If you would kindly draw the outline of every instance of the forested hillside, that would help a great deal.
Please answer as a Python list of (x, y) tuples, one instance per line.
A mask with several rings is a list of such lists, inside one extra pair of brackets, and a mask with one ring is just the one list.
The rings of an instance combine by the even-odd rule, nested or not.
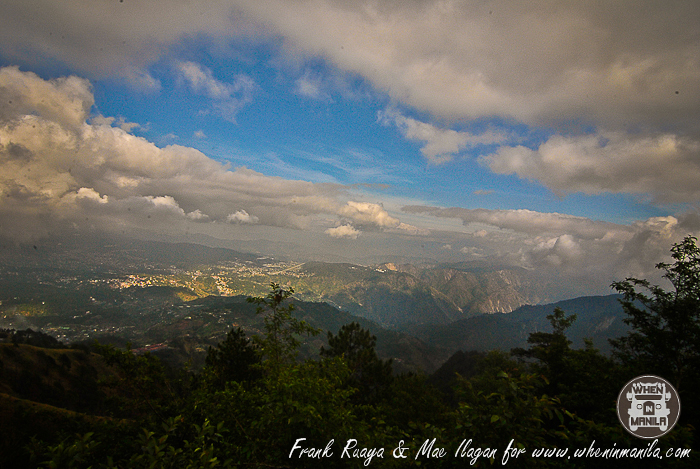
[[(94, 343), (68, 346), (40, 332), (8, 330), (0, 332), (0, 467), (104, 468), (317, 467), (489, 467), (506, 463), (512, 467), (696, 467), (700, 461), (695, 426), (700, 419), (700, 378), (699, 319), (700, 251), (692, 237), (673, 247), (674, 264), (659, 264), (674, 288), (668, 291), (637, 278), (615, 282), (629, 331), (611, 343), (613, 356), (604, 355), (588, 340), (583, 348), (574, 348), (568, 334), (580, 318), (558, 306), (546, 317), (548, 325), (528, 334), (525, 345), (508, 351), (458, 351), (434, 375), (401, 372), (396, 363), (377, 355), (377, 336), (354, 320), (324, 334), (313, 325), (324, 310), (306, 306), (299, 315), (290, 289), (273, 283), (267, 295), (247, 298), (258, 319), (254, 330), (234, 326), (217, 345), (206, 350), (202, 370), (167, 365), (150, 352)], [(641, 373), (663, 376), (678, 390), (683, 409), (675, 428), (658, 440), (644, 441), (623, 430), (616, 411), (616, 400), (624, 384)], [(302, 349), (318, 346), (318, 355), (306, 359)], [(589, 308), (603, 307), (608, 299), (590, 299)]]
[(11, 306), (30, 307), (44, 315), (75, 314), (75, 310), (106, 310), (107, 314), (126, 310), (143, 288), (161, 287), (164, 295), (169, 291), (183, 301), (212, 296), (247, 296), (264, 294), (271, 282), (294, 288), (296, 298), (310, 302), (326, 302), (352, 314), (368, 319), (385, 328), (395, 329), (412, 325), (445, 324), (482, 313), (508, 313), (523, 305), (541, 303), (556, 295), (530, 273), (521, 268), (503, 265), (490, 266), (481, 262), (420, 265), (386, 263), (375, 265), (336, 264), (319, 262), (302, 262), (192, 244), (143, 241), (121, 238), (107, 238), (100, 240), (75, 240), (38, 246), (0, 247), (4, 262), (0, 274), (0, 312), (12, 312)]

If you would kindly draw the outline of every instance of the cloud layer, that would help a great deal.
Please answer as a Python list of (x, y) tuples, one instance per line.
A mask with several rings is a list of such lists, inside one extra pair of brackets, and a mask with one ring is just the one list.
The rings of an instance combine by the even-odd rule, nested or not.
[(148, 66), (160, 59), (170, 46), (184, 38), (204, 34), (215, 36), (230, 37), (251, 32), (237, 18), (235, 11), (228, 2), (218, 0), (204, 1), (174, 0), (165, 7), (149, 2), (115, 2), (80, 0), (57, 4), (48, 0), (30, 0), (26, 2), (3, 2), (0, 6), (0, 49), (6, 56), (39, 65), (43, 62), (56, 60), (70, 65), (72, 69), (94, 78), (115, 77), (125, 78), (131, 85), (146, 91), (159, 89), (160, 83), (149, 73)]
[(289, 52), (325, 57), (341, 69), (360, 74), (401, 102), (445, 118), (473, 118), (504, 115), (530, 124), (579, 120), (598, 123), (608, 128), (627, 128), (631, 123), (656, 126), (674, 124), (697, 129), (700, 94), (700, 61), (698, 57), (698, 14), (700, 6), (693, 2), (649, 2), (641, 9), (635, 0), (625, 0), (602, 6), (573, 0), (558, 3), (514, 1), (504, 5), (474, 0), (451, 0), (408, 2), (349, 0), (298, 1), (266, 0), (254, 1), (172, 0), (166, 9), (143, 2), (97, 2), (79, 0), (58, 5), (48, 0), (34, 0), (26, 2), (5, 2), (0, 9), (0, 46), (7, 55), (27, 58), (27, 49), (36, 53), (36, 60), (58, 59), (92, 75), (126, 74), (148, 76), (147, 66), (161, 56), (174, 43), (199, 34), (227, 40), (265, 36), (282, 37)]
[(547, 2), (510, 2), (506, 5), (477, 1), (378, 2), (355, 1), (289, 2), (270, 0), (241, 7), (248, 17), (266, 24), (303, 53), (325, 56), (342, 69), (359, 73), (398, 100), (443, 118), (477, 118), (497, 115), (532, 124), (550, 123), (573, 119), (598, 122), (608, 127), (627, 127), (630, 123), (667, 124), (671, 121), (692, 125), (690, 115), (698, 117), (697, 103), (700, 98), (697, 25), (698, 6), (688, 2), (672, 4), (649, 3), (642, 10), (634, 0), (602, 6), (573, 1), (560, 2), (555, 9)]
[(523, 146), (501, 148), (496, 152), (480, 159), (496, 173), (515, 174), (522, 178), (539, 181), (559, 194), (578, 192), (589, 194), (598, 194), (604, 192), (619, 193), (650, 194), (659, 202), (696, 202), (700, 200), (700, 141), (671, 134), (643, 135), (630, 135), (619, 132), (603, 132), (598, 134), (572, 137), (554, 136), (534, 150)]
[[(129, 229), (137, 227), (156, 230), (186, 224), (203, 224), (265, 225), (298, 229), (306, 229), (324, 223), (334, 225), (342, 220), (346, 236), (353, 233), (352, 223), (372, 230), (408, 228), (377, 204), (353, 201), (347, 188), (333, 184), (316, 184), (267, 176), (243, 167), (232, 170), (192, 148), (175, 145), (160, 148), (143, 138), (132, 135), (121, 127), (113, 127), (114, 118), (88, 118), (93, 99), (89, 81), (73, 77), (46, 81), (29, 72), (21, 72), (15, 67), (0, 68), (0, 102), (6, 102), (0, 124), (0, 234), (21, 239), (48, 233), (53, 229), (90, 226), (106, 229)], [(223, 89), (221, 97), (229, 99), (229, 90)], [(212, 85), (205, 74), (205, 87)], [(327, 232), (335, 237), (341, 230)]]
[[(166, 74), (174, 74), (182, 87), (207, 101), (202, 111), (233, 122), (259, 91), (253, 77), (241, 74), (225, 79), (193, 60), (188, 45), (204, 48), (219, 60), (240, 60), (238, 45), (262, 45), (274, 55), (265, 66), (294, 62), (293, 90), (298, 96), (329, 103), (348, 77), (359, 77), (373, 88), (387, 105), (376, 119), (419, 145), (422, 154), (430, 163), (450, 165), (457, 155), (479, 154), (484, 169), (537, 182), (559, 194), (634, 194), (657, 203), (685, 203), (684, 213), (621, 225), (562, 214), (520, 210), (492, 210), (412, 206), (400, 214), (343, 186), (270, 177), (244, 167), (232, 169), (191, 148), (175, 145), (162, 148), (130, 133), (139, 124), (89, 113), (95, 101), (89, 80), (73, 76), (48, 81), (13, 67), (0, 69), (0, 235), (26, 240), (68, 229), (151, 230), (254, 230), (264, 226), (316, 231), (333, 243), (358, 243), (385, 234), (392, 246), (412, 234), (422, 248), (434, 242), (455, 255), (493, 258), (598, 285), (629, 275), (644, 276), (681, 236), (700, 232), (700, 188), (700, 2), (618, 2), (540, 1), (485, 2), (480, 0), (373, 1), (359, 0), (171, 0), (166, 8), (151, 2), (117, 2), (28, 0), (0, 3), (0, 53), (4, 59), (45, 70), (72, 70), (91, 79), (107, 79), (148, 92), (158, 91)], [(432, 219), (433, 234), (402, 222), (405, 217)], [(440, 221), (461, 220), (465, 232), (439, 232)], [(316, 73), (310, 64), (324, 62), (323, 73)], [(207, 137), (200, 129), (195, 138)]]
[(378, 121), (384, 125), (395, 125), (407, 139), (425, 143), (420, 152), (431, 162), (437, 164), (452, 160), (454, 155), (466, 149), (481, 146), (503, 143), (507, 140), (505, 133), (497, 131), (486, 131), (480, 134), (473, 134), (468, 132), (449, 129), (442, 129), (433, 125), (407, 117), (394, 110), (387, 110), (378, 114)]
[(667, 258), (670, 246), (689, 234), (697, 235), (700, 231), (700, 214), (694, 210), (677, 216), (656, 217), (626, 225), (592, 220), (587, 218), (555, 213), (545, 213), (527, 210), (499, 210), (405, 206), (402, 211), (413, 214), (422, 214), (440, 218), (460, 219), (471, 235), (471, 243), (464, 252), (484, 252), (493, 257), (497, 257), (509, 263), (536, 270), (559, 280), (573, 279), (580, 284), (567, 287), (573, 290), (605, 293), (612, 281), (631, 276), (661, 280), (653, 267), (660, 259)]
[(133, 126), (109, 117), (89, 116), (93, 98), (89, 81), (72, 76), (49, 81), (14, 67), (0, 68), (0, 102), (6, 102), (0, 121), (0, 236), (24, 241), (71, 232), (101, 231), (129, 233), (136, 229), (159, 233), (191, 232), (204, 233), (272, 227), (313, 231), (343, 243), (377, 243), (397, 252), (410, 252), (435, 243), (445, 259), (489, 259), (534, 270), (555, 280), (564, 282), (571, 294), (606, 292), (610, 282), (630, 275), (641, 277), (653, 275), (653, 266), (668, 253), (669, 246), (689, 233), (700, 233), (700, 215), (693, 210), (678, 216), (657, 217), (627, 225), (592, 220), (583, 217), (526, 210), (499, 210), (405, 206), (402, 211), (407, 218), (458, 219), (465, 227), (462, 232), (440, 229), (440, 223), (431, 223), (432, 231), (402, 222), (397, 214), (390, 213), (381, 203), (354, 199), (350, 188), (335, 184), (319, 184), (268, 176), (243, 167), (233, 170), (192, 148), (176, 145), (160, 148), (145, 139), (128, 133)]
[[(636, 0), (623, 0), (603, 5), (573, 0), (558, 2), (555, 9), (549, 1), (515, 1), (504, 4), (474, 0), (438, 0), (397, 2), (356, 0), (237, 0), (172, 0), (166, 8), (146, 2), (99, 2), (80, 0), (59, 4), (46, 0), (3, 3), (0, 7), (0, 52), (28, 63), (56, 60), (92, 77), (118, 76), (142, 89), (157, 89), (160, 85), (148, 68), (184, 41), (201, 36), (222, 49), (244, 42), (276, 44), (287, 60), (323, 59), (342, 73), (357, 74), (399, 104), (428, 114), (430, 122), (411, 119), (389, 109), (379, 120), (396, 125), (407, 139), (423, 142), (422, 153), (430, 162), (441, 163), (476, 145), (495, 144), (502, 146), (483, 160), (494, 171), (536, 181), (559, 193), (578, 191), (590, 194), (621, 192), (649, 194), (657, 201), (698, 202), (698, 192), (692, 187), (700, 169), (700, 5), (696, 2), (646, 2), (642, 8)], [(229, 121), (250, 98), (253, 82), (243, 75), (233, 83), (221, 83), (196, 62), (177, 61), (176, 69), (191, 88), (211, 98), (214, 110)], [(449, 128), (449, 123), (491, 119), (551, 130), (555, 135), (536, 147), (513, 146), (497, 132), (474, 135)], [(296, 81), (296, 93), (317, 99), (329, 99), (318, 78), (306, 71)]]

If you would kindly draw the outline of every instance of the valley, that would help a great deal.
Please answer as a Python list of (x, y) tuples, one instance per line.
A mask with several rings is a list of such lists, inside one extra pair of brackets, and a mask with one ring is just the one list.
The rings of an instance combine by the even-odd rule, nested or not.
[[(216, 345), (232, 327), (242, 327), (249, 335), (260, 334), (262, 320), (245, 300), (248, 296), (265, 296), (272, 282), (295, 290), (296, 314), (323, 332), (302, 346), (304, 356), (314, 356), (325, 342), (325, 331), (335, 332), (343, 325), (356, 320), (378, 337), (378, 353), (384, 358), (393, 358), (398, 369), (431, 372), (458, 350), (507, 350), (525, 345), (529, 333), (547, 328), (546, 317), (555, 305), (536, 305), (547, 300), (546, 289), (521, 269), (473, 263), (426, 265), (386, 263), (369, 266), (296, 261), (197, 245), (115, 240), (104, 240), (91, 245), (83, 243), (30, 247), (7, 254), (0, 276), (0, 328), (40, 330), (66, 343), (98, 341), (160, 354), (178, 366), (190, 361), (193, 367), (201, 366), (208, 347)], [(591, 337), (598, 348), (608, 350), (607, 339), (626, 333), (616, 297), (573, 299), (560, 304), (566, 310), (580, 315), (572, 330), (576, 346), (583, 346), (582, 337)]]

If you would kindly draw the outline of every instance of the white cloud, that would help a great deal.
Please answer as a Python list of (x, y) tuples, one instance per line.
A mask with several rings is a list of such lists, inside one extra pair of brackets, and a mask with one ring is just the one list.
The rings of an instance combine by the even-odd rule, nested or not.
[(604, 192), (647, 193), (664, 202), (677, 202), (698, 200), (700, 196), (700, 187), (697, 183), (700, 179), (700, 141), (669, 134), (631, 136), (617, 132), (605, 132), (600, 134), (575, 137), (554, 136), (534, 150), (521, 146), (500, 148), (497, 152), (482, 158), (482, 162), (498, 173), (516, 174), (520, 177), (539, 181), (557, 193), (582, 192), (588, 194), (599, 194)]
[[(537, 235), (548, 234), (557, 236), (569, 233), (576, 233), (577, 236), (590, 239), (600, 239), (606, 236), (611, 231), (619, 232), (630, 231), (625, 226), (607, 222), (595, 221), (584, 217), (555, 213), (545, 213), (523, 209), (513, 210), (501, 210), (427, 207), (417, 206), (407, 206), (402, 209), (408, 213), (426, 213), (434, 216), (461, 219), (465, 225), (474, 224), (485, 224), (502, 229), (509, 229), (514, 231), (531, 235)], [(483, 233), (483, 229), (476, 233)]]
[(95, 115), (97, 116), (92, 116), (89, 120), (90, 123), (94, 125), (101, 125), (112, 126), (116, 122), (117, 126), (126, 132), (130, 132), (135, 129), (141, 127), (139, 123), (127, 122), (124, 117), (120, 117), (118, 120), (113, 117), (107, 117), (100, 115)]
[(5, 67), (0, 69), (0, 118), (0, 125), (4, 124), (20, 115), (34, 115), (39, 114), (61, 125), (71, 128), (78, 128), (84, 123), (94, 102), (90, 83), (86, 80), (73, 76), (46, 81), (31, 72), (21, 72), (18, 67)]
[(357, 239), (361, 232), (353, 227), (352, 225), (345, 224), (333, 228), (329, 228), (324, 232), (328, 235), (334, 238), (340, 238)]
[(242, 74), (238, 75), (233, 83), (227, 83), (217, 80), (209, 69), (193, 62), (179, 62), (176, 67), (182, 79), (191, 87), (194, 92), (205, 95), (213, 101), (214, 108), (221, 116), (230, 121), (235, 122), (235, 116), (241, 108), (252, 100), (252, 95), (255, 88), (255, 82), (249, 77)]
[[(563, 2), (553, 9), (549, 2), (517, 2), (499, 6), (474, 0), (459, 1), (391, 2), (330, 1), (290, 3), (273, 0), (252, 3), (242, 10), (286, 40), (286, 51), (294, 50), (303, 56), (324, 57), (340, 70), (358, 74), (399, 103), (429, 114), (434, 120), (461, 123), (491, 119), (559, 131), (569, 137), (553, 137), (533, 154), (524, 147), (504, 148), (487, 161), (494, 171), (516, 173), (558, 191), (649, 193), (658, 200), (697, 202), (699, 194), (692, 187), (697, 175), (700, 135), (700, 41), (694, 19), (700, 11), (700, 4), (688, 2), (669, 5), (659, 2), (640, 7), (632, 0), (601, 6), (586, 2)], [(407, 138), (423, 142), (422, 152), (431, 162), (445, 162), (467, 147), (474, 136), (395, 114), (379, 116), (381, 121), (397, 124)], [(574, 147), (567, 158), (547, 160), (542, 152), (559, 144), (558, 138), (568, 141)], [(611, 140), (606, 147), (587, 142), (580, 129), (597, 128), (600, 137)], [(677, 146), (665, 161), (659, 152), (669, 137)], [(675, 170), (657, 163), (681, 161)], [(491, 143), (507, 143), (495, 135)]]
[(567, 234), (554, 238), (550, 238), (537, 244), (530, 254), (534, 258), (538, 258), (539, 262), (545, 262), (555, 267), (561, 268), (566, 263), (570, 263), (579, 261), (583, 253), (579, 242), (572, 236)]
[(31, 64), (43, 64), (48, 59), (68, 64), (70, 68), (92, 77), (122, 77), (136, 89), (147, 91), (159, 90), (160, 84), (148, 71), (148, 66), (159, 59), (173, 43), (199, 34), (232, 37), (253, 32), (249, 27), (237, 20), (241, 16), (233, 14), (235, 7), (224, 0), (175, 0), (168, 2), (167, 8), (151, 2), (96, 2), (89, 0), (76, 0), (58, 5), (49, 0), (38, 0), (31, 2), (0, 2), (0, 52), (11, 59), (16, 57)]
[(259, 218), (257, 216), (251, 215), (245, 210), (240, 210), (228, 215), (226, 220), (231, 223), (240, 224), (256, 224), (259, 222)]
[[(561, 131), (570, 137), (554, 137), (532, 153), (525, 147), (503, 148), (486, 161), (495, 171), (512, 173), (541, 182), (555, 190), (588, 192), (649, 192), (660, 200), (696, 201), (698, 194), (688, 187), (696, 176), (697, 144), (700, 140), (700, 39), (696, 26), (700, 5), (696, 2), (651, 2), (640, 9), (636, 0), (623, 0), (601, 6), (590, 2), (561, 2), (553, 9), (548, 1), (518, 2), (501, 5), (474, 0), (427, 0), (422, 2), (274, 0), (172, 0), (165, 9), (149, 2), (95, 2), (84, 0), (57, 3), (46, 0), (27, 2), (0, 3), (0, 52), (9, 60), (18, 59), (20, 63), (41, 64), (50, 58), (94, 77), (122, 77), (138, 88), (152, 91), (160, 86), (147, 67), (169, 55), (170, 47), (186, 38), (204, 37), (216, 44), (238, 40), (245, 44), (281, 43), (280, 54), (302, 63), (321, 58), (342, 74), (359, 76), (398, 103), (430, 115), (431, 122), (462, 123), (492, 119)], [(232, 83), (223, 83), (198, 64), (184, 61), (178, 66), (192, 87), (212, 99), (212, 109), (231, 120), (250, 98), (251, 80), (241, 76)], [(434, 162), (447, 161), (480, 137), (395, 115), (388, 118), (410, 139), (422, 142), (424, 156)], [(678, 171), (639, 171), (644, 165), (630, 165), (630, 161), (662, 162), (646, 150), (634, 150), (647, 143), (653, 148), (667, 138), (677, 141)], [(327, 92), (324, 81), (308, 72), (297, 81), (297, 92), (319, 98)], [(569, 156), (563, 159), (568, 171), (551, 171), (544, 151), (564, 150), (557, 138), (568, 140)], [(610, 150), (577, 136), (581, 128), (594, 128), (612, 143)], [(74, 115), (56, 114), (80, 124), (84, 109), (76, 109)], [(607, 173), (590, 163), (602, 161), (615, 172)], [(87, 104), (81, 97), (73, 103)], [(628, 169), (635, 176), (624, 178)], [(504, 143), (493, 135), (494, 143)]]
[[(555, 213), (546, 213), (527, 210), (494, 210), (408, 206), (403, 209), (408, 213), (421, 213), (434, 216), (460, 219), (464, 225), (471, 228), (487, 225), (473, 233), (469, 245), (459, 251), (464, 254), (489, 257), (503, 262), (522, 266), (561, 284), (563, 288), (573, 294), (608, 293), (611, 282), (629, 277), (648, 278), (656, 282), (662, 281), (654, 267), (661, 260), (668, 259), (669, 248), (688, 234), (700, 235), (700, 213), (693, 211), (675, 216), (655, 217), (625, 225), (593, 220)], [(455, 233), (449, 235), (455, 243), (468, 239), (461, 234)]]
[(109, 202), (109, 198), (106, 195), (101, 197), (98, 192), (91, 188), (81, 187), (77, 192), (76, 196), (79, 200), (81, 198), (88, 199), (94, 201), (98, 203), (105, 204)]
[(193, 135), (195, 138), (202, 139), (206, 138), (206, 134), (201, 130), (198, 130), (194, 132)]
[(127, 122), (123, 117), (120, 117), (117, 121), (117, 125), (123, 130), (126, 132), (130, 132), (135, 129), (140, 127), (140, 124), (131, 122)]
[(110, 126), (114, 123), (116, 119), (113, 117), (106, 117), (100, 114), (98, 115), (92, 116), (89, 121), (90, 124), (97, 125), (105, 125)]
[(338, 210), (338, 214), (348, 218), (358, 223), (372, 225), (382, 228), (398, 228), (400, 225), (400, 221), (389, 214), (381, 205), (367, 202), (361, 202), (349, 201)]
[[(380, 205), (350, 200), (349, 188), (334, 184), (319, 184), (267, 176), (243, 167), (232, 170), (195, 149), (177, 145), (160, 148), (142, 137), (135, 136), (116, 126), (114, 118), (98, 116), (87, 122), (87, 110), (92, 101), (89, 82), (75, 78), (47, 82), (32, 74), (10, 69), (0, 69), (1, 93), (12, 98), (12, 106), (3, 109), (3, 118), (0, 122), (0, 214), (5, 221), (20, 217), (25, 223), (0, 224), (0, 235), (13, 237), (46, 235), (50, 230), (81, 225), (88, 219), (91, 226), (107, 230), (133, 228), (171, 231), (184, 224), (196, 222), (199, 229), (218, 223), (249, 223), (286, 228), (303, 229), (320, 225), (319, 220), (335, 219), (338, 223), (349, 220), (373, 230), (408, 229)], [(231, 207), (247, 207), (231, 213)]]
[[(567, 2), (552, 10), (547, 2), (519, 2), (501, 6), (473, 0), (461, 1), (391, 2), (337, 1), (291, 3), (273, 0), (256, 2), (242, 8), (250, 17), (267, 25), (303, 53), (326, 57), (339, 68), (360, 74), (401, 102), (444, 118), (479, 118), (497, 115), (533, 124), (578, 118), (625, 126), (639, 120), (663, 122), (660, 114), (680, 113), (674, 121), (687, 120), (682, 109), (697, 117), (700, 92), (694, 18), (699, 6), (654, 4), (640, 10), (633, 1), (617, 2), (604, 8), (587, 3)], [(695, 105), (676, 99), (675, 90), (681, 90)]]
[(454, 158), (454, 155), (465, 149), (481, 145), (488, 145), (502, 142), (506, 140), (506, 136), (500, 132), (490, 131), (477, 135), (462, 131), (461, 132), (450, 129), (441, 129), (430, 124), (406, 117), (394, 110), (388, 110), (378, 112), (378, 121), (384, 125), (395, 124), (407, 139), (426, 143), (421, 149), (422, 154), (431, 162), (437, 164), (446, 162)]
[(360, 75), (398, 101), (443, 118), (468, 119), (498, 116), (534, 125), (581, 121), (615, 129), (640, 124), (696, 127), (700, 113), (700, 65), (695, 21), (700, 7), (695, 2), (651, 3), (640, 9), (636, 0), (625, 0), (601, 6), (587, 2), (563, 2), (553, 9), (548, 1), (518, 2), (501, 5), (474, 0), (430, 0), (419, 2), (367, 2), (363, 0), (288, 1), (284, 0), (171, 0), (166, 8), (147, 2), (99, 2), (76, 0), (57, 5), (49, 0), (30, 2), (4, 2), (0, 7), (0, 49), (7, 56), (40, 63), (51, 57), (96, 77), (120, 75), (147, 89), (159, 86), (146, 69), (168, 52), (169, 46), (189, 37), (206, 36), (218, 42), (247, 38), (257, 42), (262, 37), (284, 40), (284, 54), (324, 58), (340, 70)]
[(229, 99), (235, 90), (234, 86), (216, 80), (213, 76), (212, 71), (193, 62), (179, 62), (176, 67), (181, 75), (194, 91), (201, 93), (211, 98), (220, 100), (225, 99)]
[(148, 201), (156, 208), (180, 213), (184, 213), (175, 199), (171, 196), (146, 196), (142, 198)]
[(389, 227), (384, 229), (384, 232), (388, 233), (392, 233), (405, 235), (418, 236), (427, 236), (431, 233), (429, 229), (422, 228), (406, 223), (401, 222), (395, 227)]
[(325, 90), (325, 86), (322, 78), (308, 71), (306, 71), (303, 76), (302, 76), (295, 81), (295, 92), (299, 95), (318, 100), (326, 101), (330, 100), (330, 94)]
[(0, 48), (6, 56), (41, 62), (50, 57), (95, 76), (122, 75), (145, 89), (159, 85), (146, 69), (166, 53), (169, 46), (187, 37), (206, 36), (218, 41), (247, 38), (257, 41), (263, 36), (285, 41), (284, 54), (323, 57), (340, 70), (360, 75), (398, 101), (443, 118), (467, 119), (500, 116), (535, 125), (579, 119), (613, 128), (639, 124), (696, 126), (700, 112), (700, 67), (696, 21), (699, 7), (694, 1), (668, 5), (660, 1), (640, 8), (635, 0), (623, 0), (602, 7), (588, 2), (563, 2), (555, 9), (546, 1), (518, 2), (500, 5), (474, 0), (431, 0), (420, 2), (367, 2), (363, 0), (285, 1), (172, 0), (166, 8), (146, 2), (94, 2), (86, 0), (65, 1), (59, 6), (48, 0), (31, 2), (4, 2), (0, 8)]
[(209, 220), (209, 216), (204, 213), (199, 209), (197, 209), (192, 212), (188, 213), (186, 215), (190, 220), (204, 222)]
[(144, 92), (158, 92), (161, 88), (161, 82), (155, 78), (144, 68), (133, 65), (127, 65), (117, 72), (121, 73), (128, 83), (135, 89)]
[[(117, 126), (115, 118), (97, 117), (88, 122), (88, 109), (93, 100), (89, 82), (74, 77), (46, 82), (35, 75), (12, 68), (0, 69), (1, 93), (13, 102), (3, 109), (0, 124), (0, 236), (22, 241), (89, 229), (108, 231), (147, 230), (155, 234), (196, 233), (208, 235), (241, 231), (239, 224), (256, 223), (256, 230), (290, 234), (291, 228), (303, 238), (330, 236), (354, 239), (354, 248), (414, 255), (418, 250), (431, 248), (444, 257), (484, 258), (532, 269), (562, 280), (579, 294), (594, 291), (603, 293), (612, 281), (631, 276), (649, 278), (655, 264), (666, 257), (670, 246), (689, 233), (700, 233), (700, 216), (697, 212), (654, 218), (627, 225), (602, 222), (569, 215), (521, 210), (490, 210), (413, 206), (402, 209), (412, 223), (423, 226), (423, 219), (444, 220), (453, 227), (455, 218), (468, 228), (439, 232), (440, 223), (431, 223), (431, 233), (401, 221), (396, 211), (381, 204), (352, 199), (350, 188), (334, 184), (319, 184), (268, 176), (246, 168), (230, 169), (195, 149), (178, 145), (158, 146)], [(672, 142), (656, 148), (678, 148), (678, 143)], [(385, 197), (386, 206), (398, 206), (398, 202)], [(460, 247), (449, 251), (441, 248), (447, 244)], [(617, 145), (612, 137), (607, 144)]]

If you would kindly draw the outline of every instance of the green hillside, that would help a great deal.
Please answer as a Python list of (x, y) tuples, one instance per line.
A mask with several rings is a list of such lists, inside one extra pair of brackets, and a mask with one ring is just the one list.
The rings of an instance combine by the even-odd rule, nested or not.
[[(77, 242), (24, 248), (3, 253), (6, 262), (0, 272), (0, 314), (14, 314), (12, 307), (34, 308), (49, 316), (64, 316), (72, 312), (99, 314), (102, 324), (112, 316), (130, 309), (144, 297), (150, 297), (148, 308), (156, 301), (155, 287), (172, 287), (183, 302), (208, 296), (261, 295), (272, 282), (293, 287), (297, 298), (305, 301), (326, 302), (355, 315), (369, 319), (384, 327), (398, 328), (413, 324), (445, 324), (477, 314), (509, 312), (524, 304), (536, 304), (546, 299), (545, 288), (522, 269), (505, 266), (489, 267), (478, 263), (424, 266), (389, 263), (371, 266), (314, 262), (302, 263), (198, 245), (109, 239), (82, 243)], [(32, 327), (32, 321), (25, 321), (20, 327)], [(163, 294), (172, 294), (173, 290), (164, 290)], [(142, 290), (151, 288), (150, 292), (141, 294)], [(6, 325), (0, 315), (0, 326)]]
[[(573, 349), (565, 334), (572, 322), (563, 314), (546, 318), (551, 332), (530, 334), (527, 348), (517, 353), (457, 352), (429, 381), (425, 375), (405, 372), (381, 358), (379, 343), (392, 355), (406, 354), (407, 360), (430, 357), (430, 347), (411, 337), (386, 329), (377, 340), (363, 325), (343, 323), (356, 318), (326, 304), (295, 301), (295, 309), (285, 300), (292, 292), (274, 284), (268, 295), (254, 300), (262, 308), (257, 315), (243, 298), (209, 297), (182, 304), (186, 315), (156, 324), (147, 334), (169, 334), (178, 329), (191, 337), (209, 327), (204, 317), (231, 319), (242, 329), (232, 329), (206, 354), (202, 370), (168, 367), (154, 354), (95, 344), (91, 348), (71, 349), (40, 333), (2, 330), (0, 355), (0, 467), (133, 468), (295, 467), (304, 468), (407, 467), (491, 467), (509, 445), (523, 450), (518, 459), (511, 453), (511, 467), (571, 467), (571, 460), (542, 459), (535, 451), (587, 451), (589, 447), (643, 451), (647, 444), (622, 430), (615, 412), (615, 398), (641, 362), (615, 362), (593, 348)], [(682, 390), (681, 398), (688, 403), (676, 428), (658, 442), (659, 455), (644, 460), (644, 467), (697, 467), (697, 442), (691, 422), (697, 417), (697, 387), (691, 386)], [(574, 467), (639, 467), (638, 459), (577, 458)], [(569, 302), (569, 308), (605, 313), (612, 298), (602, 297)], [(340, 328), (331, 341), (312, 334), (314, 324)], [(537, 322), (541, 311), (527, 310), (514, 313)], [(404, 460), (390, 456), (399, 444), (409, 453)], [(323, 352), (309, 360), (305, 355), (323, 343)], [(340, 450), (347, 445), (358, 450), (344, 457)], [(479, 315), (488, 321), (510, 315)], [(696, 374), (686, 375), (696, 382)]]

